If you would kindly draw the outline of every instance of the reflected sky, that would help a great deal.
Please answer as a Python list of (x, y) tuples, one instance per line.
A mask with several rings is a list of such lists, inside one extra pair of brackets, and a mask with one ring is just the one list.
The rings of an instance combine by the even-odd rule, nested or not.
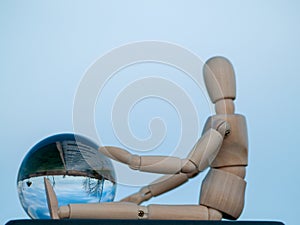
[[(115, 184), (108, 180), (102, 180), (100, 181), (96, 179), (86, 177), (72, 176), (50, 176), (48, 177), (57, 195), (59, 206), (75, 203), (95, 203), (113, 201), (115, 194)], [(21, 202), (25, 210), (31, 218), (35, 218), (46, 219), (50, 217), (47, 205), (46, 195), (44, 185), (44, 176), (39, 177), (35, 177), (18, 182), (18, 190)], [(96, 187), (93, 185), (101, 184), (96, 186), (97, 190), (98, 190), (96, 194), (90, 191), (85, 184), (88, 180), (93, 187)]]

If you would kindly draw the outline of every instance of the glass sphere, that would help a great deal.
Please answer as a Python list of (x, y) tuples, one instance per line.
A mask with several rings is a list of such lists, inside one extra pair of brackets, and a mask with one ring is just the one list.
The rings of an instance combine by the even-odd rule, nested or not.
[(47, 202), (44, 184), (44, 177), (48, 178), (57, 196), (59, 206), (75, 203), (96, 203), (113, 201), (116, 187), (115, 172), (112, 164), (109, 158), (97, 151), (98, 146), (88, 139), (82, 136), (71, 134), (58, 134), (47, 138), (39, 142), (32, 148), (25, 157), (20, 167), (17, 180), (17, 184), (20, 201), (24, 209), (29, 216), (34, 219), (46, 219), (50, 218)]

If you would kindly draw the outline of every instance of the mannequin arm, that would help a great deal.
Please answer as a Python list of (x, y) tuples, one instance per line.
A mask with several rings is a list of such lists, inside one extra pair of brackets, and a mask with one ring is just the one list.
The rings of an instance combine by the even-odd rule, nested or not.
[(101, 147), (98, 149), (102, 153), (112, 159), (128, 165), (131, 169), (138, 170), (145, 172), (157, 173), (164, 174), (174, 174), (179, 172), (183, 169), (189, 171), (193, 171), (195, 168), (192, 163), (185, 159), (181, 159), (177, 157), (165, 156), (143, 156), (133, 155), (127, 151), (121, 148), (109, 146)]
[[(216, 121), (212, 125), (212, 129), (205, 133), (196, 144), (188, 156), (188, 160), (194, 164), (199, 166), (191, 173), (179, 173), (172, 175), (167, 175), (163, 176), (147, 186), (140, 189), (139, 192), (132, 194), (121, 200), (121, 202), (130, 202), (138, 204), (148, 200), (154, 196), (157, 196), (167, 192), (187, 182), (189, 178), (195, 177), (198, 173), (206, 168), (214, 158), (218, 151), (222, 142), (220, 136), (221, 135), (216, 134), (218, 130), (223, 138), (229, 131), (229, 124), (221, 120)], [(212, 150), (215, 149), (215, 152)]]
[(229, 124), (224, 121), (220, 120), (215, 123), (215, 126), (205, 132), (199, 140), (191, 151), (186, 159), (181, 159), (177, 157), (165, 156), (143, 156), (133, 155), (127, 151), (121, 148), (108, 146), (99, 148), (99, 151), (108, 157), (128, 165), (130, 168), (146, 172), (166, 174), (188, 173), (192, 173), (196, 171), (202, 171), (207, 168), (214, 159), (218, 152), (222, 144), (225, 135), (229, 130)]

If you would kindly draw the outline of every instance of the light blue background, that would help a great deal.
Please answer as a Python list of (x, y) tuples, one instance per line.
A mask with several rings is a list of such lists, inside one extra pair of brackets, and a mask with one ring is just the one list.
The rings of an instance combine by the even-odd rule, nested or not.
[[(179, 44), (191, 50), (204, 60), (215, 55), (224, 55), (233, 62), (237, 76), (238, 94), (236, 102), (237, 111), (246, 115), (249, 128), (249, 165), (246, 179), (248, 183), (245, 208), (240, 220), (279, 220), (289, 224), (297, 224), (300, 197), (299, 154), (299, 104), (300, 26), (300, 3), (296, 1), (213, 1), (60, 1), (8, 1), (2, 0), (0, 4), (0, 87), (1, 109), (0, 113), (1, 141), (1, 201), (0, 220), (2, 224), (11, 219), (27, 218), (19, 202), (16, 187), (16, 176), (21, 161), (30, 147), (43, 138), (51, 134), (72, 131), (72, 106), (75, 92), (86, 69), (98, 58), (113, 48), (133, 41), (150, 40), (160, 40)], [(150, 202), (179, 203), (197, 203), (199, 186), (202, 176), (176, 190)], [(117, 192), (117, 200), (136, 188), (120, 186)], [(107, 144), (118, 144), (110, 142), (107, 138)]]

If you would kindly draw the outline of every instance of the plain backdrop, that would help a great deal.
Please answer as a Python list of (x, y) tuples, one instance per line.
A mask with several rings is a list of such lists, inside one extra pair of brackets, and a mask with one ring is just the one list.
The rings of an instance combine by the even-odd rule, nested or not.
[[(246, 179), (248, 183), (245, 207), (240, 220), (278, 220), (290, 225), (297, 224), (300, 198), (299, 154), (299, 120), (300, 108), (299, 104), (300, 26), (300, 1), (196, 1), (136, 1), (79, 1), (63, 0), (27, 1), (1, 0), (0, 5), (0, 134), (1, 150), (0, 165), (1, 193), (0, 220), (2, 224), (12, 219), (28, 218), (19, 201), (17, 192), (16, 179), (21, 161), (31, 147), (40, 140), (52, 134), (73, 131), (72, 114), (74, 97), (78, 86), (85, 72), (94, 61), (112, 49), (136, 41), (153, 40), (164, 41), (177, 44), (191, 50), (204, 61), (215, 55), (223, 55), (230, 59), (234, 65), (237, 77), (237, 88), (236, 111), (243, 114), (247, 117), (249, 137), (249, 162)], [(168, 128), (166, 141), (171, 147), (178, 134), (179, 124), (176, 112), (168, 103), (152, 98), (133, 109), (130, 119), (133, 132), (142, 139), (148, 136), (147, 125), (152, 116), (161, 117)], [(203, 174), (178, 189), (154, 199), (149, 203), (190, 204), (197, 204), (199, 196), (199, 189)], [(185, 75), (177, 71), (172, 75), (173, 69), (148, 64), (143, 67), (131, 68), (119, 73), (130, 74), (139, 71), (134, 77), (164, 74), (169, 79), (175, 78), (175, 82), (181, 82)], [(107, 97), (118, 92), (124, 83), (124, 76), (116, 74), (111, 83), (115, 88), (106, 88)], [(106, 123), (103, 134), (104, 144), (119, 145), (118, 140), (112, 136), (110, 123)], [(128, 185), (118, 185), (116, 201), (139, 188)], [(190, 92), (191, 99), (197, 103), (197, 94), (191, 81), (187, 79), (182, 85)], [(96, 124), (107, 119), (101, 116), (101, 110), (108, 106), (99, 100), (96, 106)], [(198, 126), (202, 127), (205, 119), (208, 115), (207, 106), (200, 106), (195, 103), (201, 113)]]

